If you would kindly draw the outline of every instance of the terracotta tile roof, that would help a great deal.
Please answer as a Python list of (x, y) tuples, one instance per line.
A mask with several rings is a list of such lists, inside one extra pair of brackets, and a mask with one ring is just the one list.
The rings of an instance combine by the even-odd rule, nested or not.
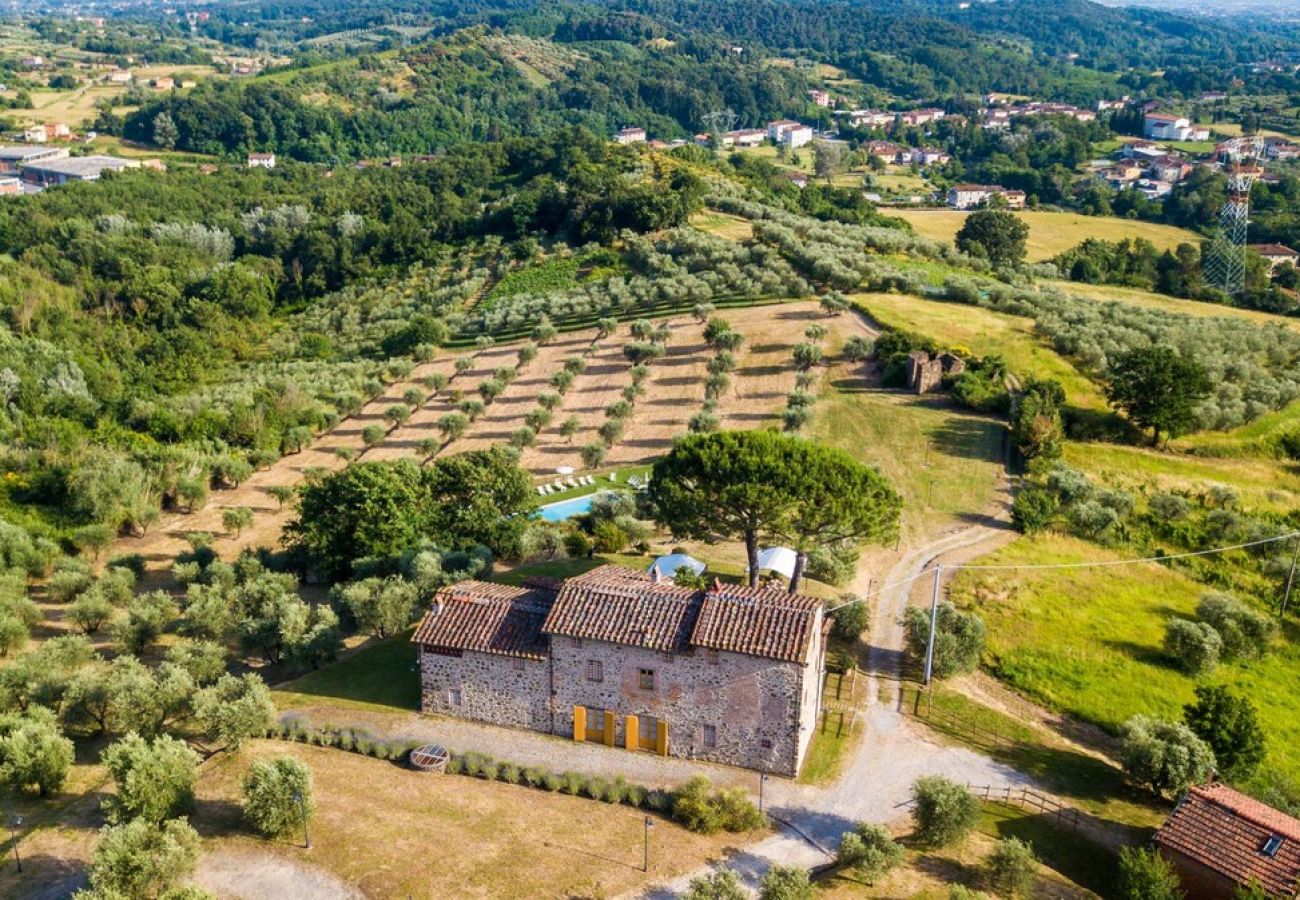
[(1248, 247), (1252, 250), (1263, 256), (1272, 256), (1297, 257), (1296, 251), (1284, 245), (1278, 244), (1249, 244)]
[(1295, 897), (1300, 889), (1300, 821), (1222, 784), (1192, 787), (1155, 836), (1156, 843), (1165, 850), (1178, 853), (1228, 877), (1239, 884), (1247, 884), (1253, 879), (1273, 896)]
[(615, 566), (604, 566), (565, 581), (542, 629), (546, 633), (582, 639), (591, 639), (680, 653), (696, 646), (792, 662), (804, 662), (817, 625), (820, 602), (814, 598), (774, 590), (715, 584), (709, 591), (680, 587), (669, 581), (656, 582), (649, 574)]
[(801, 663), (806, 659), (821, 602), (815, 598), (772, 589), (753, 589), (741, 586), (716, 585), (703, 596), (700, 612), (690, 640), (692, 645)]
[(456, 650), (466, 650), (544, 660), (547, 653), (547, 641), (540, 628), (550, 610), (556, 594), (553, 586), (545, 583), (519, 587), (476, 581), (466, 581), (445, 588), (436, 595), (433, 607), (423, 618), (412, 639), (417, 644)]
[(582, 639), (591, 639), (672, 652), (682, 652), (689, 649), (689, 638), (698, 614), (698, 590), (680, 587), (669, 581), (656, 582), (647, 574), (617, 566), (605, 565), (566, 580), (542, 628), (544, 632)]

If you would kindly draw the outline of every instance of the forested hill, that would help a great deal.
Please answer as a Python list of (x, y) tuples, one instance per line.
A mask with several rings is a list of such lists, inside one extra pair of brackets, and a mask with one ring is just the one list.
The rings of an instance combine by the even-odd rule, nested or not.
[(289, 72), (248, 82), (211, 82), (187, 94), (169, 95), (134, 112), (125, 122), (124, 135), (135, 140), (154, 143), (159, 115), (166, 115), (176, 124), (176, 147), (207, 153), (271, 150), (307, 161), (351, 160), (393, 153), (430, 153), (460, 143), (541, 134), (565, 125), (581, 125), (604, 136), (629, 123), (647, 127), (657, 138), (690, 137), (710, 110), (732, 108), (745, 122), (758, 123), (804, 110), (808, 83), (802, 73), (729, 57), (721, 46), (707, 43), (688, 52), (615, 42), (563, 45), (475, 28), (417, 47)]

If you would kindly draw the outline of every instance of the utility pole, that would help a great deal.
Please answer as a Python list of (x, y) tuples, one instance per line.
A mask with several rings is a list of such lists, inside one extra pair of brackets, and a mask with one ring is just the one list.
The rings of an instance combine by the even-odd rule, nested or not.
[(648, 873), (648, 865), (649, 861), (648, 846), (650, 829), (653, 824), (652, 819), (648, 816), (644, 818), (644, 839), (643, 862), (643, 872)]
[(932, 595), (929, 639), (926, 652), (924, 678), (924, 685), (930, 685), (932, 676), (934, 651), (937, 623), (937, 608), (942, 568), (942, 564), (936, 564), (932, 586)]
[(1279, 619), (1284, 618), (1286, 614), (1293, 585), (1298, 561), (1300, 558), (1300, 534), (1297, 534), (1295, 538), (1293, 553), (1286, 581), (1284, 594), (1279, 611)]

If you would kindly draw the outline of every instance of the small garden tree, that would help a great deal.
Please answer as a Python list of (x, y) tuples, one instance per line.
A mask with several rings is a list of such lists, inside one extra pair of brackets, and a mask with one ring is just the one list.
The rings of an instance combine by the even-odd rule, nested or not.
[(737, 873), (730, 869), (722, 869), (715, 872), (699, 876), (691, 880), (686, 891), (683, 895), (683, 900), (749, 900), (749, 895)]
[[(938, 679), (971, 671), (977, 666), (984, 647), (986, 630), (982, 620), (973, 613), (961, 613), (949, 602), (941, 601), (936, 614), (932, 675)], [(909, 607), (904, 616), (905, 637), (907, 650), (914, 658), (924, 660), (929, 643), (931, 618), (928, 610), (918, 607)]]
[(894, 840), (883, 826), (872, 823), (859, 823), (854, 830), (843, 834), (836, 858), (838, 865), (857, 871), (872, 884), (900, 864), (904, 855), (904, 847)]
[(275, 708), (268, 689), (260, 676), (254, 673), (247, 673), (241, 676), (225, 674), (216, 683), (197, 692), (193, 701), (195, 717), (208, 740), (220, 743), (230, 750), (236, 750), (248, 739), (265, 733), (274, 720)]
[(1168, 623), (1164, 640), (1164, 651), (1186, 673), (1195, 676), (1210, 672), (1218, 665), (1223, 643), (1218, 633), (1210, 625), (1174, 617)]
[(359, 628), (369, 632), (381, 639), (392, 635), (408, 626), (413, 618), (419, 597), (415, 584), (400, 577), (385, 578), (371, 578), (347, 584), (335, 590), (339, 602), (350, 611)]
[(1032, 848), (1029, 844), (1014, 837), (998, 840), (987, 860), (989, 885), (1000, 897), (1013, 898), (1028, 895), (1031, 891), (1036, 879), (1038, 864)]
[[(179, 897), (178, 890), (183, 880), (192, 872), (198, 857), (200, 841), (198, 835), (182, 817), (159, 824), (145, 819), (136, 819), (117, 825), (103, 827), (89, 870), (89, 892), (80, 892), (75, 896), (89, 900), (115, 900), (119, 898), (139, 898), (143, 900)], [(182, 895), (190, 900), (199, 900), (204, 894), (189, 890)]]
[(1134, 782), (1162, 795), (1177, 795), (1191, 784), (1203, 782), (1215, 764), (1214, 754), (1209, 745), (1185, 725), (1144, 716), (1134, 716), (1124, 723), (1121, 732), (1120, 760), (1125, 771)]
[(1181, 900), (1184, 896), (1178, 876), (1169, 862), (1155, 848), (1123, 847), (1120, 852), (1116, 890), (1118, 900)]
[(951, 846), (961, 841), (974, 829), (980, 815), (980, 804), (977, 798), (965, 787), (940, 776), (925, 776), (917, 779), (913, 786), (913, 816), (918, 837), (927, 844), (937, 847)]
[(26, 712), (0, 715), (0, 780), (13, 791), (22, 792), (34, 786), (41, 797), (60, 791), (75, 757), (73, 742), (62, 734), (52, 712), (42, 707), (33, 707)]
[(239, 507), (230, 507), (223, 510), (221, 516), (223, 528), (226, 532), (238, 536), (244, 530), (252, 526), (254, 517), (251, 508), (241, 506)]
[(166, 735), (159, 736), (150, 741), (134, 733), (130, 733), (104, 750), (101, 760), (115, 782), (117, 791), (105, 802), (112, 820), (120, 822), (136, 819), (156, 825), (192, 806), (199, 757), (182, 741)]
[(1227, 779), (1243, 782), (1252, 776), (1264, 759), (1266, 748), (1264, 731), (1259, 723), (1257, 710), (1248, 698), (1223, 685), (1202, 685), (1195, 689), (1196, 703), (1184, 706), (1184, 721), (1189, 728), (1210, 747), (1220, 771)]
[(304, 815), (309, 821), (315, 810), (312, 788), (312, 773), (306, 765), (293, 757), (282, 756), (272, 760), (257, 760), (251, 765), (242, 782), (244, 815), (255, 830), (268, 837), (277, 837), (304, 826)]
[(761, 879), (758, 894), (758, 900), (813, 900), (816, 891), (810, 881), (808, 870), (798, 866), (773, 864)]

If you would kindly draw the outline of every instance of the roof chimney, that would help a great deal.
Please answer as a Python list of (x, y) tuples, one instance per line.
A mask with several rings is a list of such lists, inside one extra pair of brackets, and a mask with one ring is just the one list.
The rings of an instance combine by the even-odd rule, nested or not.
[(719, 578), (715, 575), (710, 589), (710, 593), (721, 593), (723, 589), (723, 586)]
[(657, 562), (652, 567), (650, 573), (651, 579), (653, 584), (658, 584), (661, 582), (662, 576)]

